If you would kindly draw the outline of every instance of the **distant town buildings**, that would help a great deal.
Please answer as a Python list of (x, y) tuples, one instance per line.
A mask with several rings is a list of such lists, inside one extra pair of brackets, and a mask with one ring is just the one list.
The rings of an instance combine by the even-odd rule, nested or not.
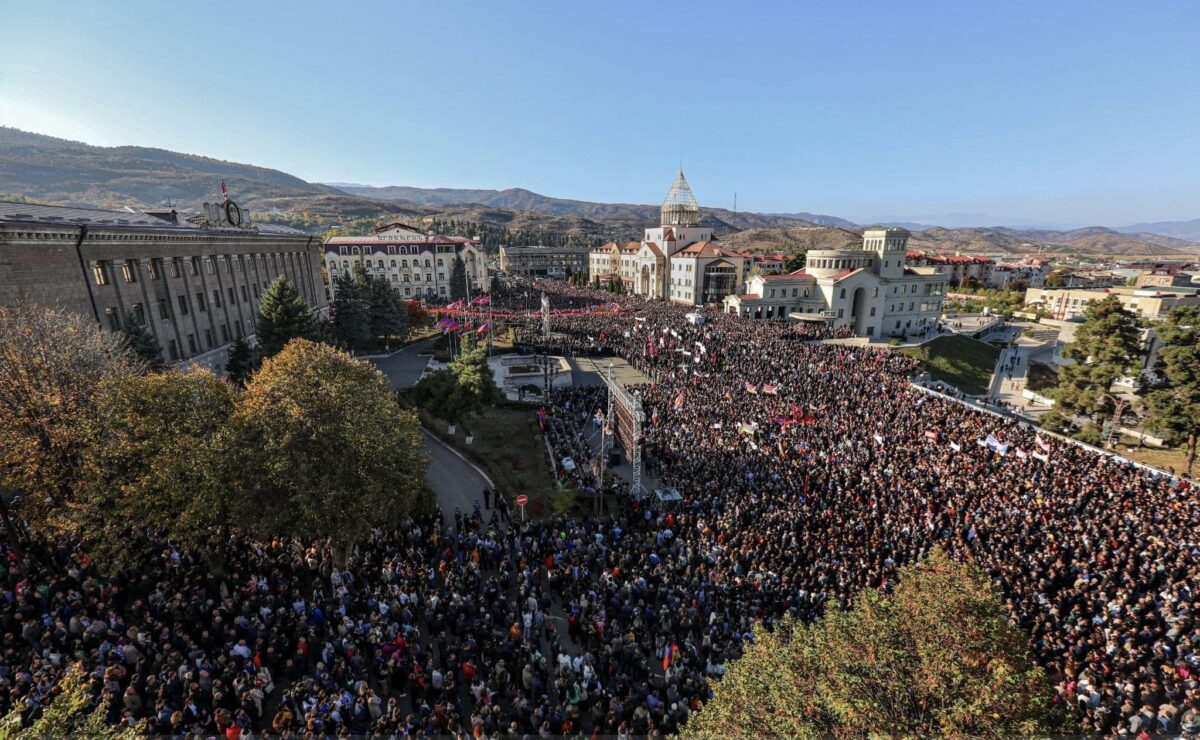
[(1161, 268), (1140, 272), (1135, 281), (1135, 286), (1139, 288), (1162, 287), (1179, 287), (1200, 286), (1200, 283), (1193, 282), (1193, 276), (1178, 269)]
[(333, 237), (324, 243), (325, 263), (332, 291), (334, 282), (339, 275), (352, 274), (356, 265), (360, 265), (366, 274), (389, 281), (406, 298), (450, 297), (450, 281), (455, 259), (463, 260), (468, 286), (473, 291), (487, 291), (490, 284), (484, 256), (476, 241), (469, 238), (428, 234), (401, 223), (392, 223), (381, 227), (370, 235)]
[(938, 324), (947, 280), (937, 267), (906, 265), (908, 231), (897, 228), (866, 229), (860, 248), (812, 251), (807, 252), (805, 269), (785, 274), (756, 276), (748, 279), (747, 292), (724, 298), (724, 311), (753, 319), (788, 319), (825, 322), (836, 327), (846, 327), (865, 337), (910, 337), (924, 334)]
[(222, 368), (226, 361), (227, 348), (237, 337), (254, 335), (259, 297), (275, 277), (284, 276), (315, 311), (326, 308), (326, 296), (321, 277), (319, 242), (309, 234), (288, 227), (256, 223), (232, 201), (205, 204), (202, 213), (186, 214), (170, 210), (145, 211), (111, 210), (0, 202), (0, 306), (25, 302), (57, 306), (94, 318), (104, 329), (119, 330), (126, 321), (136, 322), (154, 336), (165, 360)]
[(499, 269), (506, 275), (526, 277), (540, 277), (565, 278), (569, 275), (583, 274), (586, 278), (588, 273), (590, 248), (586, 247), (516, 246), (501, 246), (499, 250)]
[(993, 266), (983, 287), (1002, 289), (1008, 289), (1020, 281), (1024, 281), (1024, 288), (1035, 287), (1042, 287), (1050, 270), (1049, 264), (1044, 260), (1032, 258), (1027, 258), (1015, 263), (1000, 263)]
[(995, 262), (992, 258), (984, 256), (948, 255), (937, 255), (919, 251), (911, 251), (906, 254), (908, 265), (915, 267), (935, 267), (940, 269), (950, 287), (965, 287), (969, 279), (973, 280), (978, 288), (990, 285)]
[(1031, 288), (1026, 291), (1025, 304), (1039, 306), (1050, 314), (1053, 319), (1068, 321), (1082, 317), (1089, 303), (1115, 295), (1125, 308), (1152, 320), (1161, 320), (1175, 306), (1200, 306), (1200, 288), (1158, 288), (1110, 287), (1102, 289), (1045, 289)]

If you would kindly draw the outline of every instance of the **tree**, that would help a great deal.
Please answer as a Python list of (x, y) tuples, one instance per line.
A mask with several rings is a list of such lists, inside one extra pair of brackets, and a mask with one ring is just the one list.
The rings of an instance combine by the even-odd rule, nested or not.
[(1193, 306), (1182, 306), (1171, 309), (1166, 320), (1154, 329), (1162, 343), (1155, 370), (1161, 381), (1145, 396), (1150, 411), (1147, 426), (1153, 431), (1164, 435), (1171, 444), (1186, 444), (1186, 476), (1191, 477), (1197, 453), (1197, 441), (1200, 436), (1200, 308)]
[(254, 351), (244, 337), (239, 336), (230, 348), (225, 370), (230, 380), (240, 386), (245, 384), (251, 374), (257, 366), (257, 359)]
[(793, 737), (858, 736), (971, 736), (1044, 735), (1060, 730), (1064, 717), (1052, 707), (1050, 680), (1030, 658), (1025, 634), (1012, 624), (1003, 601), (976, 567), (955, 562), (937, 548), (926, 559), (901, 569), (899, 583), (891, 595), (871, 589), (859, 593), (850, 609), (830, 605), (822, 621), (806, 626), (787, 619), (771, 631), (758, 626), (742, 657), (732, 662), (709, 703), (684, 727), (681, 736), (703, 738), (751, 735)]
[(231, 444), (228, 424), (238, 392), (235, 387), (203, 369), (120, 377), (104, 382), (98, 396), (95, 435), (99, 441), (89, 455), (83, 505), (73, 509), (77, 530), (113, 561), (137, 555), (129, 549), (127, 528), (131, 524), (167, 534), (174, 542), (212, 554), (227, 538), (230, 526), (239, 519), (232, 511), (245, 503), (231, 483), (241, 449)]
[(368, 282), (371, 278), (360, 272), (361, 279), (356, 279), (347, 273), (343, 273), (334, 280), (334, 298), (330, 306), (334, 335), (339, 341), (348, 346), (353, 346), (371, 336), (371, 323)]
[(1074, 341), (1066, 346), (1062, 354), (1075, 362), (1061, 367), (1057, 386), (1047, 393), (1057, 400), (1059, 410), (1089, 416), (1099, 423), (1115, 411), (1110, 400), (1105, 397), (1114, 381), (1121, 377), (1136, 372), (1141, 351), (1141, 335), (1143, 323), (1137, 315), (1123, 307), (1116, 296), (1109, 296), (1104, 299), (1089, 303), (1084, 311), (1085, 320), (1076, 331)]
[(264, 292), (259, 305), (257, 321), (257, 340), (263, 354), (268, 357), (278, 353), (291, 339), (314, 339), (316, 335), (316, 327), (312, 311), (298, 292), (284, 277), (280, 276), (273, 281)]
[(93, 678), (80, 663), (71, 667), (51, 693), (52, 700), (45, 707), (28, 709), (16, 708), (0, 720), (0, 740), (16, 740), (20, 738), (63, 738), (76, 736), (101, 739), (132, 738), (141, 736), (129, 728), (119, 729), (109, 726), (106, 721), (106, 703), (113, 701), (109, 694), (102, 694), (93, 708)]
[(1049, 273), (1044, 280), (1044, 287), (1049, 288), (1061, 288), (1064, 284), (1064, 278), (1065, 272), (1061, 270), (1056, 270)]
[(416, 415), (399, 407), (385, 378), (374, 367), (328, 345), (296, 339), (275, 356), (266, 360), (237, 401), (232, 423), (238, 445), (249, 452), (249, 459), (241, 466), (242, 480), (238, 486), (262, 513), (250, 524), (260, 535), (330, 538), (340, 563), (344, 563), (353, 545), (368, 535), (371, 528), (397, 525), (411, 513), (422, 488), (427, 465)]
[(450, 279), (450, 296), (451, 300), (460, 300), (467, 298), (468, 288), (467, 278), (463, 261), (460, 257), (455, 256)]
[(795, 272), (804, 268), (806, 264), (806, 252), (802, 251), (798, 251), (788, 256), (784, 262), (783, 269), (785, 273)]
[(468, 417), (479, 413), (489, 404), (499, 399), (501, 394), (488, 365), (486, 348), (482, 346), (472, 346), (463, 349), (447, 369), (430, 374), (421, 380), (413, 389), (413, 398), (417, 404), (449, 422), (456, 424)]
[(384, 279), (376, 279), (369, 282), (369, 311), (370, 315), (369, 326), (371, 336), (384, 339), (391, 337), (402, 337), (406, 334), (408, 322), (408, 310), (397, 289)]
[(156, 371), (161, 370), (164, 366), (163, 358), (157, 341), (147, 329), (143, 321), (139, 320), (132, 312), (126, 312), (120, 330), (121, 337), (131, 352), (142, 361), (149, 370)]
[[(94, 321), (60, 309), (20, 305), (14, 308), (0, 308), (0, 486), (19, 492), (15, 507), (25, 522), (38, 529), (52, 526), (73, 498), (82, 473), (85, 452), (93, 441), (91, 421), (94, 415), (97, 389), (103, 381), (143, 371), (144, 365), (132, 355), (120, 335), (100, 329)], [(20, 542), (15, 523), (4, 497), (0, 497), (0, 508), (10, 541)]]

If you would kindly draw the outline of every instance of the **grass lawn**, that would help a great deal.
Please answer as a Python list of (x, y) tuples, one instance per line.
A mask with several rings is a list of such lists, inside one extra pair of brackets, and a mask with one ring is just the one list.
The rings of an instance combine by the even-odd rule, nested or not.
[(1057, 370), (1053, 367), (1044, 363), (1031, 361), (1028, 370), (1027, 383), (1026, 387), (1030, 390), (1035, 392), (1045, 390), (1056, 386), (1058, 381)]
[(963, 336), (940, 336), (920, 347), (903, 348), (898, 351), (919, 359), (934, 380), (946, 382), (969, 394), (976, 395), (986, 393), (989, 387), (993, 370), (1000, 355), (1000, 348)]
[[(533, 409), (494, 407), (460, 425), (457, 433), (453, 438), (446, 436), (447, 422), (437, 419), (424, 410), (420, 412), (426, 427), (481, 466), (493, 480), (497, 488), (511, 499), (522, 492), (530, 497), (529, 514), (536, 514), (549, 510), (551, 497), (557, 493), (547, 457), (545, 444)], [(467, 446), (464, 441), (464, 428), (474, 433), (473, 445)]]

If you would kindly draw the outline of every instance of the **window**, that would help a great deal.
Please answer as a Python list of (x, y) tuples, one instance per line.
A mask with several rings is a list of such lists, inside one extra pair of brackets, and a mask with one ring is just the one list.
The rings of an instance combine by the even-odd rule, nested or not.
[(147, 264), (147, 270), (149, 277), (152, 281), (158, 281), (161, 277), (160, 259), (151, 259)]
[(192, 334), (188, 334), (187, 338), (189, 349), (189, 354), (196, 354), (198, 350), (195, 336)]
[(158, 300), (160, 319), (167, 320), (170, 318), (170, 306), (168, 301), (165, 297)]
[(220, 331), (222, 343), (229, 343), (229, 336), (228, 325), (224, 322), (220, 327)]
[(207, 311), (205, 297), (203, 292), (198, 292), (195, 294), (196, 298), (196, 306), (198, 311), (203, 312)]
[(105, 314), (108, 321), (109, 327), (112, 331), (119, 331), (121, 327), (120, 317), (116, 309), (111, 307), (105, 309)]
[(211, 275), (215, 273), (215, 258), (210, 258), (206, 260), (206, 265), (207, 273)]
[(872, 317), (876, 315), (876, 308), (871, 306), (869, 314)]
[(214, 341), (213, 334), (211, 328), (206, 328), (204, 331), (205, 344), (205, 348), (210, 348), (214, 346)]
[(182, 273), (182, 258), (176, 257), (171, 260), (170, 265), (170, 278), (179, 278)]
[(130, 283), (135, 283), (137, 280), (136, 268), (133, 260), (126, 260), (122, 266), (122, 271), (125, 282)]
[(103, 286), (108, 284), (108, 276), (105, 263), (101, 262), (97, 262), (92, 266), (94, 280), (97, 286)]
[(232, 306), (237, 304), (237, 299), (235, 289), (232, 285), (228, 287), (229, 302)]
[(212, 291), (213, 299), (211, 305), (215, 308), (220, 308), (222, 305), (222, 298), (219, 289), (215, 289)]
[(245, 284), (241, 285), (242, 302), (249, 302), (249, 293)]
[(257, 301), (259, 297), (259, 289), (257, 285), (254, 285), (253, 288), (254, 297), (255, 301)]
[(179, 312), (181, 316), (187, 316), (189, 313), (188, 303), (188, 299), (186, 295), (179, 295), (178, 298)]
[(175, 339), (168, 339), (168, 347), (169, 357), (171, 361), (178, 361), (180, 358), (177, 343)]
[(132, 307), (132, 314), (137, 325), (144, 326), (146, 322), (146, 318), (144, 309), (142, 303), (135, 303)]
[(847, 289), (843, 288), (840, 291), (840, 299), (845, 299), (846, 297), (846, 290)]
[(190, 261), (190, 272), (192, 276), (198, 276), (200, 271), (200, 257), (192, 257)]

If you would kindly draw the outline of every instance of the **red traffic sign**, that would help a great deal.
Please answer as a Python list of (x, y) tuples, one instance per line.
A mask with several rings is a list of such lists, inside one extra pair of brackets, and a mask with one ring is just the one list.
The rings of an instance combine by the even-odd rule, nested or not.
[(524, 507), (528, 502), (528, 498), (525, 494), (521, 494), (516, 497), (515, 501), (518, 506)]

